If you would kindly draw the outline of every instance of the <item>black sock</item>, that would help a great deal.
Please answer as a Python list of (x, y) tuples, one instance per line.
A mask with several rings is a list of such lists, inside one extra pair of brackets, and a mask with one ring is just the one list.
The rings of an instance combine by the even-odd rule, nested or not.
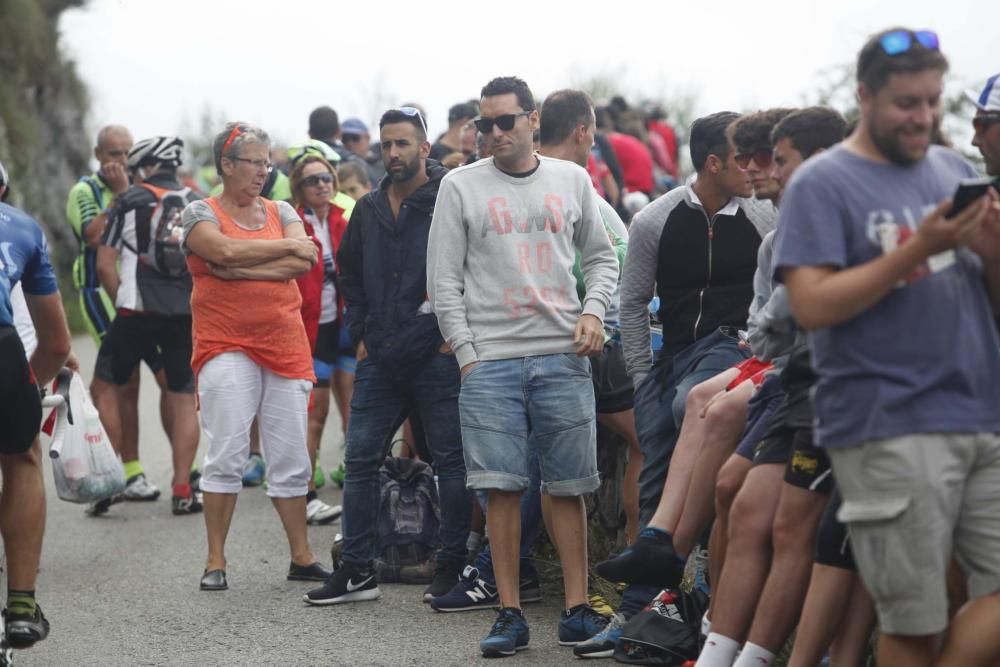
[(311, 490), (307, 492), (306, 499), (307, 503), (308, 503), (317, 498), (317, 494), (315, 490)]

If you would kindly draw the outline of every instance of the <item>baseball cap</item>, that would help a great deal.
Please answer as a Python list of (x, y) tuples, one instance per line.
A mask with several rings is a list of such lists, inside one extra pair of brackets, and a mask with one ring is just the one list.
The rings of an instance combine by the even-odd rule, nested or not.
[(987, 112), (1000, 112), (1000, 72), (988, 78), (982, 88), (977, 90), (971, 90), (966, 92), (967, 97), (973, 102), (980, 111)]
[(341, 134), (356, 135), (363, 135), (368, 133), (368, 128), (359, 118), (353, 117), (343, 121), (341, 125)]

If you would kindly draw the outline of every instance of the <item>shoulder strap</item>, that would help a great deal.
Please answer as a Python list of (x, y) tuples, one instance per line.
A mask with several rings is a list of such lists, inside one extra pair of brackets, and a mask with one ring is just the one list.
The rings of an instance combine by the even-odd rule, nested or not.
[(86, 183), (90, 189), (96, 204), (99, 211), (104, 209), (102, 189), (96, 179), (90, 176), (85, 176), (80, 179), (80, 181)]

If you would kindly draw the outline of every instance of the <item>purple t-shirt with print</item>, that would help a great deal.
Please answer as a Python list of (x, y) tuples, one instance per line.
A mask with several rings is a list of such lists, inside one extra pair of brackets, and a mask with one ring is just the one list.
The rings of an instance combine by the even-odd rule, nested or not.
[[(814, 389), (815, 435), (821, 447), (837, 448), (858, 446), (871, 439), (935, 432), (1000, 432), (1000, 343), (985, 289), (980, 258), (965, 247), (936, 255), (898, 285), (877, 304), (849, 321), (809, 333), (813, 365), (819, 377)], [(872, 261), (913, 234), (922, 219), (955, 190), (960, 179), (977, 176), (970, 164), (954, 151), (933, 145), (921, 161), (909, 167), (873, 162), (838, 146), (806, 162), (796, 173), (782, 199), (774, 257), (775, 271), (798, 266), (852, 267)]]

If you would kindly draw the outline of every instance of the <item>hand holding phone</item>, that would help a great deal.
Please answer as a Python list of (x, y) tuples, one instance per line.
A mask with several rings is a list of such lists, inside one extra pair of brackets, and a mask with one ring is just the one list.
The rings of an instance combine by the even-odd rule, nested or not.
[(952, 205), (945, 218), (952, 218), (986, 194), (993, 183), (992, 178), (973, 178), (961, 180), (952, 199)]

